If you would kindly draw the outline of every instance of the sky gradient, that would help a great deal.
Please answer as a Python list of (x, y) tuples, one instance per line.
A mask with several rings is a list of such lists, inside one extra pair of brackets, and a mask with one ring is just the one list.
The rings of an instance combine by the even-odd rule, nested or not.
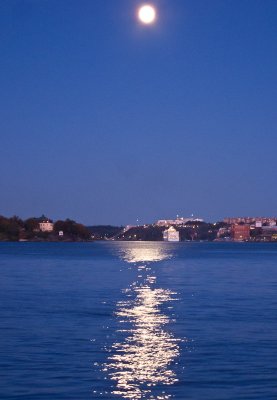
[(277, 216), (277, 165), (276, 161), (277, 127), (277, 0), (162, 0), (150, 1), (158, 8), (158, 20), (154, 26), (141, 26), (136, 19), (136, 9), (143, 1), (127, 0), (1, 0), (0, 5), (0, 55), (1, 63), (0, 130), (1, 146), (0, 169), (0, 214), (10, 216), (15, 214), (24, 218), (44, 214), (55, 219), (70, 217), (86, 224), (133, 224), (138, 217), (140, 222), (151, 222), (157, 219), (194, 214), (209, 221), (218, 220), (226, 216), (253, 215)]

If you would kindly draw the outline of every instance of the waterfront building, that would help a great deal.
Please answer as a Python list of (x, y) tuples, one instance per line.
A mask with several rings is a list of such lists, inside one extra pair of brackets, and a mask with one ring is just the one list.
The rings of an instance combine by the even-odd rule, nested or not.
[(163, 239), (164, 241), (173, 242), (179, 242), (180, 240), (180, 236), (178, 231), (172, 226), (171, 227), (163, 232)]
[(39, 228), (41, 232), (52, 232), (54, 228), (54, 226), (53, 222), (47, 219), (40, 221), (39, 224)]
[(260, 231), (260, 234), (256, 236), (256, 239), (257, 241), (270, 242), (274, 241), (275, 243), (277, 240), (277, 226), (263, 226)]
[(221, 229), (220, 227), (217, 233), (217, 238), (221, 238), (230, 236), (230, 229), (225, 227), (221, 227)]
[(246, 225), (246, 224), (244, 225), (233, 225), (232, 228), (231, 233), (232, 231), (232, 237), (234, 241), (249, 241), (250, 239), (250, 225)]

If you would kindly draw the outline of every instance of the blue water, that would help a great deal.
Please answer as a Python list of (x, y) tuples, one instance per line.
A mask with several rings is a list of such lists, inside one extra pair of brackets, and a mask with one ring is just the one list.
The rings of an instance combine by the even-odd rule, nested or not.
[(0, 243), (0, 250), (0, 384), (0, 399), (54, 400), (111, 399), (250, 400), (276, 400), (277, 394), (277, 244), (187, 243), (126, 243), (106, 242), (102, 243), (62, 244), (36, 243)]

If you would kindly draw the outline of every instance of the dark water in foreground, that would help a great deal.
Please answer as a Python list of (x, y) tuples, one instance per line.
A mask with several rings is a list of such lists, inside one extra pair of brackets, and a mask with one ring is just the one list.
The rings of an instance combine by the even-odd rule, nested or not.
[(0, 244), (0, 366), (0, 399), (52, 400), (67, 399), (130, 399), (229, 400), (244, 399), (276, 400), (277, 396), (277, 250), (276, 244), (154, 243), (34, 244), (28, 243)]

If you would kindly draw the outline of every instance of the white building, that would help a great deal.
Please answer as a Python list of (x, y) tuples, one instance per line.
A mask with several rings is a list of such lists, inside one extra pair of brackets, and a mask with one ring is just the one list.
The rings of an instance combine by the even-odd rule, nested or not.
[(45, 232), (52, 232), (54, 228), (54, 224), (49, 220), (44, 220), (40, 222), (39, 223), (39, 227), (40, 231)]
[(180, 240), (179, 232), (173, 227), (171, 225), (171, 227), (163, 232), (163, 239), (164, 241), (173, 242), (179, 242)]
[(191, 217), (185, 217), (187, 218), (182, 217), (178, 217), (174, 220), (170, 219), (166, 220), (159, 220), (154, 224), (157, 226), (161, 226), (168, 227), (172, 225), (178, 225), (183, 226), (188, 222), (203, 222), (204, 220), (200, 218), (194, 218), (193, 216)]
[(163, 227), (169, 226), (175, 223), (175, 220), (158, 220), (155, 224), (155, 225), (160, 226), (165, 226)]

